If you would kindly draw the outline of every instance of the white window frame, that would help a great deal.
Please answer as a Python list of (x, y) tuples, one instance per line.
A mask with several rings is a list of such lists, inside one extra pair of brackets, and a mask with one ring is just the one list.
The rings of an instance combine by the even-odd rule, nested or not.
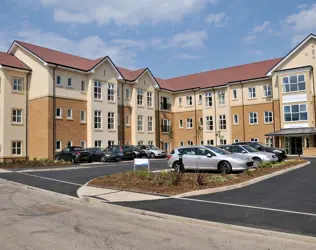
[(183, 120), (181, 118), (179, 121), (179, 128), (183, 128)]
[(234, 143), (238, 143), (239, 141), (239, 139), (234, 139)]
[(248, 99), (255, 99), (256, 97), (256, 87), (248, 87)]
[(139, 132), (143, 132), (144, 130), (144, 124), (143, 117), (142, 115), (138, 115), (137, 118), (137, 131)]
[(24, 85), (23, 78), (17, 77), (13, 77), (12, 80), (13, 78), (12, 83), (12, 92), (24, 92)]
[(266, 137), (265, 140), (265, 145), (269, 147), (272, 147), (273, 145), (273, 137)]
[(108, 127), (107, 125), (108, 130), (115, 130), (115, 113), (113, 112), (108, 112), (108, 121), (107, 119), (108, 123)]
[[(67, 86), (68, 88), (72, 88), (72, 78), (70, 77), (68, 77), (67, 82)], [(69, 85), (69, 83), (70, 83), (70, 84)]]
[(130, 99), (131, 95), (130, 94), (130, 88), (126, 88), (125, 91), (125, 99)]
[(69, 140), (67, 143), (67, 147), (69, 144), (69, 146), (73, 146), (73, 144), (72, 140)]
[(87, 88), (86, 83), (85, 81), (81, 81), (80, 86), (81, 93), (82, 92), (87, 92)]
[(154, 145), (154, 142), (152, 141), (148, 141), (148, 145)]
[(204, 125), (204, 121), (203, 117), (200, 117), (199, 120), (199, 125), (203, 127)]
[(192, 106), (193, 104), (193, 97), (191, 96), (186, 96), (186, 106)]
[(137, 106), (143, 106), (144, 104), (143, 98), (144, 92), (143, 90), (139, 89), (137, 91)]
[(238, 98), (238, 96), (237, 89), (233, 89), (232, 92), (232, 98), (233, 100), (237, 100)]
[[(62, 141), (60, 140), (56, 140), (55, 144), (55, 148), (56, 152), (60, 152), (62, 149)], [(58, 148), (58, 144), (59, 142), (59, 146)]]
[(258, 124), (258, 112), (249, 112), (249, 124), (252, 125)]
[(227, 125), (226, 116), (225, 114), (221, 114), (220, 116), (219, 114), (219, 129), (221, 130), (225, 130), (227, 129)]
[(180, 106), (181, 108), (182, 104), (182, 97), (178, 97), (178, 106)]
[[(62, 86), (62, 77), (59, 75), (57, 75), (56, 78), (56, 85), (58, 86)], [(60, 82), (58, 80), (59, 78)]]
[(120, 100), (120, 89), (118, 85), (116, 90), (117, 94), (117, 99)]
[[(100, 110), (95, 110), (94, 113), (94, 129), (97, 130), (102, 130), (102, 119), (103, 121), (102, 116), (102, 111)], [(97, 118), (97, 122), (96, 120)]]
[[(23, 142), (21, 141), (12, 141), (11, 148), (11, 154), (15, 156), (19, 156), (23, 155)], [(20, 151), (20, 153), (17, 152)]]
[(85, 140), (81, 140), (80, 145), (81, 147), (85, 149), (87, 144), (86, 145), (86, 141)]
[(218, 91), (217, 93), (218, 101), (218, 105), (225, 105), (225, 92), (223, 91)]
[(214, 144), (214, 140), (212, 138), (211, 140), (207, 140), (207, 145), (209, 145), (213, 146)]
[(202, 139), (200, 142), (200, 145), (204, 145), (204, 141)]
[(108, 82), (107, 96), (107, 100), (110, 102), (115, 102), (115, 84), (109, 83)]
[[(72, 120), (73, 118), (73, 110), (71, 109), (67, 109), (67, 118), (68, 120)], [(69, 114), (69, 110), (70, 112), (70, 117)]]
[(207, 92), (205, 95), (205, 106), (208, 107), (212, 107), (212, 103), (213, 105), (212, 100), (212, 93), (211, 92)]
[[(86, 111), (85, 110), (81, 110), (80, 113), (80, 122), (82, 123), (86, 123)], [(83, 118), (85, 119), (82, 119)]]
[(137, 143), (139, 146), (144, 145), (144, 141), (138, 141)]
[(152, 103), (153, 98), (151, 97), (153, 97), (153, 93), (148, 91), (147, 94), (147, 105), (148, 107), (152, 107), (153, 105), (153, 101)]
[(272, 95), (272, 88), (271, 84), (266, 84), (268, 85), (264, 85), (263, 88), (264, 93), (264, 97), (271, 97)]
[(257, 138), (251, 138), (250, 141), (253, 142), (259, 142), (259, 139)]
[[(273, 123), (273, 112), (271, 111), (264, 111), (264, 122), (265, 124), (269, 124)], [(271, 117), (271, 122), (270, 120)]]
[(103, 143), (102, 140), (95, 140), (94, 143), (94, 147), (98, 148), (102, 148), (103, 147)]
[(152, 116), (148, 116), (147, 119), (148, 125), (147, 123), (148, 128), (148, 132), (153, 132), (154, 131), (153, 128), (153, 117)]
[(126, 145), (130, 145), (130, 141), (126, 141), (125, 143)]
[(220, 139), (220, 145), (226, 145), (227, 144), (227, 140), (225, 139)]
[(130, 126), (130, 115), (125, 115), (125, 126), (128, 127)]
[(206, 130), (209, 131), (213, 131), (214, 129), (213, 116), (206, 116), (205, 121), (206, 119)]
[(102, 83), (99, 81), (95, 81), (94, 84), (94, 100), (102, 100)]
[[(282, 91), (283, 93), (298, 92), (306, 91), (306, 79), (305, 74), (297, 74), (299, 75), (286, 76), (282, 77)], [(304, 83), (304, 89), (299, 90), (299, 85)], [(296, 82), (290, 83), (291, 78), (293, 78), (296, 77)], [(289, 91), (286, 91), (285, 85), (286, 87), (288, 84)], [(292, 87), (293, 89), (296, 84), (297, 90), (292, 90)], [(303, 76), (304, 80), (304, 81), (298, 79)], [(286, 84), (285, 79), (287, 79), (287, 83)]]
[(179, 144), (180, 147), (183, 147), (184, 146), (184, 142), (182, 141), (180, 141)]
[[(62, 119), (62, 108), (56, 108), (55, 114), (55, 118), (60, 119)], [(57, 113), (58, 109), (60, 111), (60, 115), (58, 117)]]
[(194, 145), (193, 141), (189, 140), (188, 142), (188, 146), (193, 146)]
[(108, 140), (108, 146), (111, 146), (115, 144), (115, 141), (113, 140)]
[[(283, 108), (283, 114), (284, 112), (283, 118), (284, 122), (291, 122), (304, 121), (308, 121), (308, 108), (307, 110), (308, 105), (304, 103), (305, 104), (298, 104), (284, 105)], [(306, 113), (307, 115), (307, 119), (301, 120), (300, 118), (300, 114), (302, 113)], [(292, 115), (291, 116), (291, 120), (290, 121), (286, 121), (285, 117), (287, 113), (288, 114)], [(293, 106), (298, 106), (298, 112), (292, 112)], [(298, 120), (293, 120), (293, 114), (298, 114), (299, 118)], [(285, 108), (288, 107), (290, 107), (290, 112), (285, 112)], [(305, 106), (305, 111), (301, 111), (301, 107), (304, 106)]]
[(193, 127), (193, 119), (191, 118), (187, 118), (186, 123), (186, 128), (188, 129), (192, 129)]
[(238, 125), (239, 123), (239, 115), (238, 114), (234, 114), (233, 117), (233, 123), (234, 125)]
[(201, 105), (203, 102), (203, 95), (201, 94), (199, 94), (199, 104)]
[(23, 110), (21, 109), (12, 109), (12, 114), (11, 123), (14, 124), (23, 124)]

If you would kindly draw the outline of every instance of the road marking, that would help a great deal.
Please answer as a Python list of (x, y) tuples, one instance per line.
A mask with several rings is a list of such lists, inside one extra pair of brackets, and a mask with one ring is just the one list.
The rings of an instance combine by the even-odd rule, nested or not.
[(262, 210), (272, 211), (277, 212), (281, 212), (285, 213), (303, 215), (312, 216), (316, 217), (316, 214), (312, 213), (301, 212), (289, 210), (278, 209), (270, 208), (255, 206), (238, 204), (221, 202), (211, 201), (202, 200), (187, 198), (173, 198), (175, 199), (192, 201), (196, 201), (206, 203), (213, 204), (230, 206), (237, 207), (248, 208)]
[(60, 180), (46, 177), (36, 175), (28, 174), (29, 173), (15, 172), (22, 175), (24, 175), (34, 177), (42, 179), (49, 180), (57, 182), (64, 183), (72, 185), (80, 186), (81, 188), (82, 184), (81, 184), (70, 182)]

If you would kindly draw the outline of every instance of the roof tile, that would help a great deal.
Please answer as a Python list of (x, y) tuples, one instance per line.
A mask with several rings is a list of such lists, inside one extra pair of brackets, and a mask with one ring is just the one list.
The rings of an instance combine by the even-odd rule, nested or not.
[(0, 65), (4, 66), (11, 67), (19, 69), (27, 70), (31, 70), (27, 65), (22, 62), (16, 57), (12, 55), (8, 54), (4, 52), (0, 52)]

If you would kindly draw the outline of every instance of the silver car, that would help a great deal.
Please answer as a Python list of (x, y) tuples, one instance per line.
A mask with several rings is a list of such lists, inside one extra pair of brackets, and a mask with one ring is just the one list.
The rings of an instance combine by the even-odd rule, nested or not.
[(260, 162), (277, 162), (278, 160), (278, 156), (277, 158), (276, 154), (269, 152), (265, 152), (259, 151), (247, 145), (224, 145), (218, 147), (221, 148), (234, 154), (244, 155), (244, 154), (250, 157), (254, 160), (254, 167), (257, 167)]
[(146, 152), (147, 156), (148, 157), (152, 158), (161, 157), (163, 158), (166, 157), (166, 151), (160, 149), (153, 145), (142, 145), (138, 147), (140, 148), (140, 149)]
[(225, 150), (218, 148), (210, 146), (190, 146), (188, 147), (182, 147), (174, 149), (168, 156), (168, 166), (176, 170), (180, 169), (179, 158), (179, 153), (182, 157), (184, 170), (217, 170), (223, 173), (231, 173), (232, 171), (236, 171), (247, 170), (248, 168), (253, 166), (253, 160), (249, 157), (245, 155), (239, 155), (233, 154)]

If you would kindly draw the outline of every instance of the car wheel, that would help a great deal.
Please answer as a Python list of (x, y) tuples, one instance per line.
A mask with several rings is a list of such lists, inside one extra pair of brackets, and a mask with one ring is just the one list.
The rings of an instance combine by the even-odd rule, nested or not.
[[(175, 172), (179, 172), (180, 170), (180, 165), (179, 161), (175, 161), (172, 166), (172, 167)], [(183, 170), (184, 172), (184, 167)]]
[(137, 156), (134, 152), (133, 156), (135, 156), (132, 158), (137, 158)]
[(153, 153), (151, 153), (150, 156), (150, 158), (153, 158), (151, 159), (155, 158), (155, 154)]
[(256, 168), (257, 168), (262, 161), (260, 158), (256, 157), (253, 158), (254, 162), (253, 166)]
[(219, 169), (220, 173), (225, 174), (229, 174), (233, 171), (232, 170), (230, 163), (226, 162), (228, 161), (223, 161), (221, 162), (220, 162), (218, 166), (218, 171)]
[(92, 159), (90, 158), (88, 161), (88, 163), (92, 163)]
[(105, 156), (103, 155), (101, 158), (102, 163), (103, 162), (106, 162), (107, 160)]
[(77, 164), (78, 163), (78, 159), (77, 161), (76, 157), (72, 157), (71, 163), (72, 161), (73, 164)]

